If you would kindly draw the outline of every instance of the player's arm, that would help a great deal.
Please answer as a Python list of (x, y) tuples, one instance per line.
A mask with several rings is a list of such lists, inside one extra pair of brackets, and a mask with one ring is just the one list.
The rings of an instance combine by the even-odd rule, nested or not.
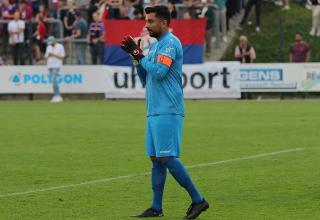
[(157, 80), (161, 80), (165, 77), (173, 63), (176, 58), (177, 51), (175, 43), (175, 41), (171, 39), (170, 38), (167, 42), (163, 43), (161, 47), (159, 48), (157, 53), (156, 62), (152, 62), (146, 58), (142, 58), (140, 61), (141, 66), (146, 70), (148, 74), (153, 75), (151, 76)]
[(172, 60), (170, 56), (162, 55), (164, 54), (159, 54), (157, 58), (157, 62), (155, 63), (153, 63), (146, 58), (145, 57), (140, 60), (140, 65), (145, 69), (147, 73), (152, 75), (155, 79), (160, 80), (162, 80), (166, 75), (168, 71), (172, 64)]
[(136, 66), (137, 72), (141, 82), (145, 87), (146, 81), (146, 77), (147, 73), (145, 69), (139, 64), (137, 65)]

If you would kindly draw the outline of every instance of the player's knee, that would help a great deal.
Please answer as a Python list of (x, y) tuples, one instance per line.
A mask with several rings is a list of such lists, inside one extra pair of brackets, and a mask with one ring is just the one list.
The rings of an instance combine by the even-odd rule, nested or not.
[(170, 156), (166, 156), (168, 157), (159, 157), (158, 160), (162, 163), (164, 163), (172, 157)]
[(150, 156), (151, 161), (153, 161), (157, 160), (157, 157), (153, 156)]

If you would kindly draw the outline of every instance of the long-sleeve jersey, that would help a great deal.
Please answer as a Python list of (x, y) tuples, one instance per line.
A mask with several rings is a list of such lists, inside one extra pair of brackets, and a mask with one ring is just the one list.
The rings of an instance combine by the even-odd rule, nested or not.
[(149, 52), (147, 57), (142, 58), (137, 66), (137, 72), (142, 83), (146, 85), (146, 98), (147, 116), (151, 116), (163, 114), (176, 114), (184, 116), (184, 101), (183, 96), (182, 75), (183, 53), (182, 46), (178, 38), (168, 31), (154, 43), (150, 47)]

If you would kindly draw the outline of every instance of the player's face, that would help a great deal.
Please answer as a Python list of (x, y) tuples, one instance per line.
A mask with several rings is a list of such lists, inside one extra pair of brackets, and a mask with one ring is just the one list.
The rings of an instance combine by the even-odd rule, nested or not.
[(148, 13), (150, 14), (146, 14), (146, 24), (145, 26), (148, 31), (150, 36), (153, 37), (157, 38), (161, 36), (163, 31), (163, 26), (165, 22), (165, 21), (162, 20), (156, 17), (155, 13)]

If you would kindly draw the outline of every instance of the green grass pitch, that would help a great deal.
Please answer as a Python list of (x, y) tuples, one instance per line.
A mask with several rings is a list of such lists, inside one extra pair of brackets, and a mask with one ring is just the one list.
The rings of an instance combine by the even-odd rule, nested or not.
[[(145, 156), (144, 140), (145, 118), (145, 106), (143, 101), (73, 101), (61, 103), (0, 101), (0, 219), (9, 220), (47, 220), (100, 219), (121, 220), (129, 219), (129, 215), (138, 213), (149, 207), (151, 198), (150, 177), (146, 172), (150, 171), (151, 163)], [(320, 101), (187, 101), (181, 160), (188, 166), (202, 164), (206, 165), (189, 169), (190, 174), (201, 192), (211, 204), (211, 208), (198, 218), (204, 220), (222, 219), (227, 220), (247, 220), (266, 219), (295, 220), (320, 219)], [(164, 199), (164, 220), (182, 219), (190, 202), (189, 197), (168, 174)]]

